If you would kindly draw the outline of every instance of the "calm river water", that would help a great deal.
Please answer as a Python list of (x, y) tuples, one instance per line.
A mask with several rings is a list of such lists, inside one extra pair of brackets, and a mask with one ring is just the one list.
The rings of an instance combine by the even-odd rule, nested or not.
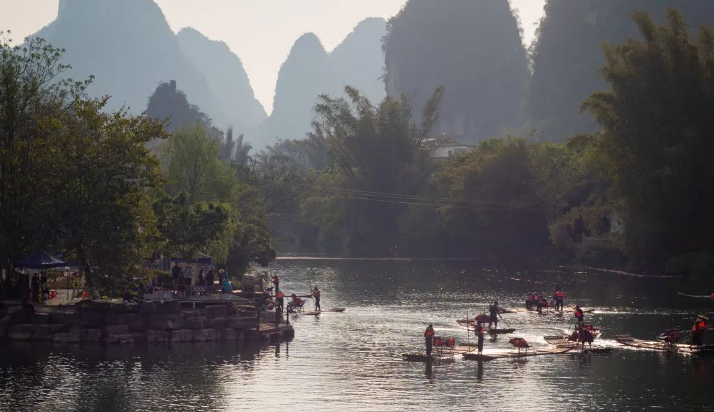
[[(423, 351), (423, 329), (432, 322), (438, 334), (467, 338), (465, 332), (454, 320), (484, 310), (490, 300), (498, 299), (502, 306), (520, 308), (528, 290), (551, 292), (560, 283), (566, 294), (566, 305), (577, 303), (597, 311), (587, 319), (602, 327), (603, 335), (596, 343), (615, 346), (612, 336), (626, 333), (649, 340), (668, 327), (689, 328), (696, 313), (711, 313), (714, 307), (710, 301), (676, 297), (679, 284), (670, 280), (651, 280), (570, 272), (538, 273), (486, 270), (473, 264), (451, 263), (313, 261), (279, 261), (268, 270), (279, 275), (284, 291), (306, 294), (309, 285), (318, 285), (323, 292), (322, 308), (346, 307), (346, 313), (292, 318), (297, 334), (292, 341), (260, 347), (240, 347), (232, 343), (121, 347), (4, 344), (0, 349), (0, 411), (129, 411), (223, 410), (362, 411), (444, 410), (537, 411), (641, 410), (653, 408), (683, 411), (714, 410), (714, 358), (701, 358), (619, 348), (610, 355), (560, 355), (478, 363), (460, 360), (428, 369), (425, 364), (402, 362), (401, 353)], [(572, 315), (519, 313), (504, 315), (507, 324), (538, 348), (548, 347), (541, 337), (568, 330)], [(509, 350), (508, 337), (502, 336), (495, 341), (486, 340), (486, 350)]]

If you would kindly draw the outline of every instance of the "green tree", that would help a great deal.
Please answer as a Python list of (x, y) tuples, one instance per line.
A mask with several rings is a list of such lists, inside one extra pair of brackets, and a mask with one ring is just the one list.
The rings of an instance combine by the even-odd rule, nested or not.
[[(424, 107), (420, 125), (412, 121), (412, 107), (406, 96), (399, 99), (387, 98), (376, 107), (351, 86), (345, 89), (349, 100), (322, 96), (315, 108), (317, 118), (312, 140), (323, 142), (333, 163), (316, 177), (312, 190), (302, 199), (301, 206), (303, 217), (321, 227), (324, 233), (340, 237), (346, 252), (357, 255), (389, 255), (392, 248), (399, 240), (399, 217), (407, 210), (403, 202), (375, 197), (377, 193), (408, 195), (418, 193), (432, 171), (427, 140), (439, 117), (439, 106), (445, 90), (438, 88)], [(339, 221), (327, 221), (328, 217), (336, 217)]]
[(535, 189), (535, 178), (530, 166), (530, 156), (528, 144), (524, 140), (508, 138), (483, 140), (472, 152), (452, 159), (438, 172), (437, 177), (447, 196), (454, 203), (441, 208), (445, 227), (461, 244), (460, 255), (488, 257), (512, 261), (533, 258), (544, 252), (549, 245), (547, 220), (538, 204)]
[(158, 190), (162, 182), (158, 159), (149, 152), (147, 142), (165, 137), (162, 124), (142, 116), (131, 116), (124, 111), (108, 114), (104, 112), (106, 99), (98, 100), (79, 100), (67, 109), (43, 118), (35, 125), (33, 142), (27, 147), (29, 163), (20, 176), (19, 185), (23, 188), (22, 203), (27, 225), (24, 234), (32, 246), (49, 245), (79, 259), (83, 264), (85, 277), (90, 287), (115, 290), (124, 286), (126, 279), (136, 272), (150, 252), (151, 241), (155, 234), (155, 220), (150, 208), (149, 191)]
[(175, 131), (171, 137), (164, 142), (160, 149), (165, 172), (168, 182), (165, 190), (172, 196), (176, 196), (182, 192), (186, 192), (191, 202), (206, 202), (215, 201), (230, 202), (235, 194), (236, 182), (231, 168), (219, 159), (219, 142), (211, 136), (205, 126), (197, 124)]
[(209, 254), (208, 248), (211, 243), (220, 241), (223, 237), (225, 232), (231, 228), (231, 211), (226, 205), (207, 203), (190, 204), (188, 195), (182, 192), (174, 198), (164, 197), (154, 203), (154, 211), (158, 218), (158, 226), (164, 250), (172, 256), (187, 259), (195, 259), (199, 253)]
[(21, 46), (11, 46), (10, 33), (0, 32), (0, 268), (11, 269), (13, 261), (17, 260), (26, 250), (27, 245), (25, 240), (27, 218), (20, 200), (24, 187), (19, 184), (19, 180), (29, 169), (28, 149), (37, 137), (36, 128), (42, 118), (49, 116), (54, 112), (65, 110), (81, 97), (89, 81), (77, 83), (59, 79), (59, 76), (70, 67), (59, 63), (64, 51), (53, 47), (40, 38), (29, 39)]
[(676, 11), (669, 10), (667, 25), (657, 26), (644, 11), (633, 14), (642, 38), (629, 40), (623, 44), (610, 44), (605, 47), (606, 64), (601, 73), (613, 89), (609, 92), (594, 93), (583, 106), (596, 116), (603, 129), (597, 143), (604, 169), (608, 171), (624, 225), (624, 249), (634, 266), (659, 266), (664, 260), (686, 252), (704, 252), (714, 247), (713, 216), (714, 194), (710, 189), (714, 178), (714, 167), (710, 159), (714, 144), (710, 137), (714, 104), (714, 36), (710, 28), (702, 28), (697, 40), (691, 40), (687, 25)]

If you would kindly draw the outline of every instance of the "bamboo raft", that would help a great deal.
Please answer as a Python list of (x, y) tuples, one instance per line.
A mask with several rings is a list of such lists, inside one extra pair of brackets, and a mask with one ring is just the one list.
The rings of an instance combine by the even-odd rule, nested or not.
[(622, 345), (635, 348), (662, 351), (670, 351), (685, 354), (708, 355), (714, 355), (714, 345), (709, 344), (705, 345), (674, 344), (660, 341), (650, 341), (635, 339), (628, 335), (619, 335), (614, 338), (615, 340)]
[(574, 349), (573, 347), (568, 347), (564, 348), (558, 348), (547, 350), (542, 350), (526, 351), (505, 353), (485, 354), (477, 354), (471, 353), (463, 354), (463, 358), (466, 360), (481, 361), (488, 361), (500, 359), (506, 359), (510, 358), (513, 359), (530, 357), (548, 355), (555, 355), (568, 353)]
[(341, 313), (345, 311), (347, 309), (343, 308), (336, 308), (332, 309), (321, 311), (298, 312), (297, 313), (298, 315), (309, 316), (316, 316), (321, 314), (330, 313)]
[[(485, 333), (486, 332), (491, 335), (508, 334), (514, 333), (517, 330), (513, 328), (502, 328), (500, 329), (485, 329)], [(473, 320), (459, 319), (456, 321), (460, 326), (468, 328), (471, 331), (473, 331), (477, 323)]]

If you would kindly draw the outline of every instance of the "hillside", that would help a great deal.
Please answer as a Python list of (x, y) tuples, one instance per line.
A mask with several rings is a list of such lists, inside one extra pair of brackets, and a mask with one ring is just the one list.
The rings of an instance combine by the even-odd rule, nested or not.
[(520, 109), (525, 96), (529, 73), (525, 49), (523, 48), (517, 20), (511, 11), (508, 0), (410, 0), (399, 14), (390, 20), (384, 46), (386, 61), (386, 86), (388, 94), (394, 96), (405, 94), (413, 97), (415, 115), (419, 115), (422, 106), (437, 87), (442, 85), (446, 88), (439, 131), (468, 142), (474, 142), (501, 134), (507, 129), (520, 126)]
[(134, 114), (145, 110), (148, 98), (161, 81), (176, 80), (198, 106), (212, 117), (217, 125), (223, 127), (228, 121), (223, 109), (211, 92), (205, 78), (183, 54), (176, 35), (172, 32), (160, 8), (151, 0), (63, 0), (60, 5), (57, 19), (34, 35), (47, 39), (51, 44), (67, 49), (63, 61), (73, 66), (67, 75), (75, 79), (82, 79), (94, 74), (95, 80), (88, 92), (95, 95), (111, 95), (109, 109), (116, 109), (126, 104)]
[(228, 119), (239, 133), (243, 133), (255, 127), (267, 118), (266, 112), (256, 98), (247, 74), (239, 57), (232, 52), (224, 42), (210, 40), (193, 28), (184, 28), (178, 34), (179, 43), (184, 54), (200, 72), (204, 74), (211, 91), (223, 108)]

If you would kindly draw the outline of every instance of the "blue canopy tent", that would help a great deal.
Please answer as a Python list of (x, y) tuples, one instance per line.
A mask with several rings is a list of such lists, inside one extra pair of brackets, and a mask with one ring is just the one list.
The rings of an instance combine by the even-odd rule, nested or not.
[(15, 262), (14, 266), (17, 268), (27, 269), (42, 270), (64, 267), (68, 266), (68, 263), (51, 255), (43, 250), (37, 250), (25, 258)]

